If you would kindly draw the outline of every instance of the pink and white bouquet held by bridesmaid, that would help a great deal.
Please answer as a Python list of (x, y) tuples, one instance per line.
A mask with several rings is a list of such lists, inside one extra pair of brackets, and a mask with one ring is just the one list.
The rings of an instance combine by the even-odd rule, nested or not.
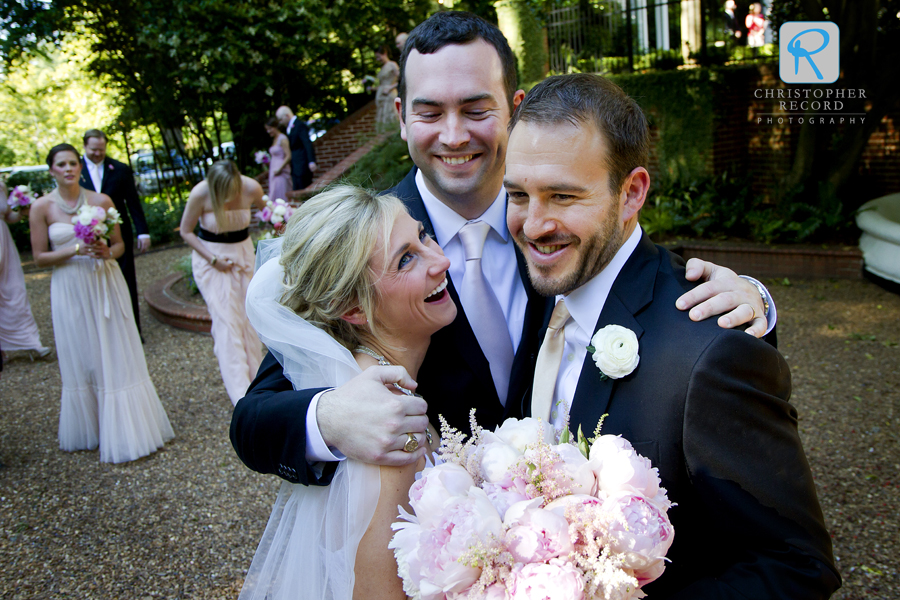
[(551, 427), (536, 419), (509, 419), (493, 432), (479, 428), (472, 413), (473, 437), (469, 439), (442, 420), (442, 441), (436, 466), (427, 466), (409, 491), (413, 515), (402, 510), (390, 547), (394, 550), (406, 594), (415, 599), (434, 600), (476, 598), (490, 600), (622, 600), (645, 597), (640, 587), (661, 576), (674, 533), (666, 512), (672, 504), (661, 487), (657, 470), (622, 437), (595, 433), (594, 440), (586, 440), (579, 429), (578, 443), (570, 443), (567, 429), (557, 444)]
[(267, 151), (259, 150), (261, 151), (256, 151), (254, 156), (256, 164), (268, 165), (271, 159), (269, 154)]
[(265, 223), (272, 226), (277, 231), (281, 229), (293, 215), (294, 209), (284, 200), (279, 198), (273, 201), (269, 200), (267, 195), (262, 198), (266, 203), (266, 207), (259, 211), (258, 216), (260, 223)]
[(110, 233), (114, 225), (123, 223), (120, 214), (115, 208), (105, 209), (98, 206), (84, 204), (72, 219), (76, 237), (89, 246), (100, 239), (108, 241)]
[(29, 207), (34, 202), (35, 198), (30, 186), (24, 185), (18, 185), (12, 189), (7, 200), (8, 207), (14, 210)]

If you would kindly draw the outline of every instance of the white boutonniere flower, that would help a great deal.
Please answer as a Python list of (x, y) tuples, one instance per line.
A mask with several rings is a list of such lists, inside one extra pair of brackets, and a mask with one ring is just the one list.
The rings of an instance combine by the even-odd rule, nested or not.
[(608, 325), (595, 333), (591, 340), (591, 345), (587, 347), (588, 352), (592, 354), (593, 360), (603, 375), (603, 379), (609, 378), (616, 379), (622, 378), (632, 373), (639, 363), (639, 346), (637, 337), (633, 331), (619, 325)]

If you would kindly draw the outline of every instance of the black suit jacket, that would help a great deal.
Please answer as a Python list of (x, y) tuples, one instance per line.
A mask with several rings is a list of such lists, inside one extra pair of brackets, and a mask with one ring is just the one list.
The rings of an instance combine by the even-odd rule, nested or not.
[[(442, 414), (451, 425), (465, 432), (469, 432), (469, 412), (474, 406), (480, 426), (492, 429), (508, 417), (519, 417), (532, 380), (538, 345), (538, 332), (544, 317), (546, 300), (536, 294), (530, 285), (524, 260), (517, 250), (517, 266), (523, 279), (528, 297), (522, 339), (515, 355), (505, 409), (500, 403), (491, 375), (488, 362), (480, 348), (462, 307), (451, 279), (447, 288), (458, 308), (457, 316), (453, 323), (433, 335), (430, 347), (418, 375), (418, 390), (429, 404), (428, 414), (433, 424), (438, 422), (437, 415)], [(305, 416), (312, 397), (321, 390), (294, 391), (273, 356), (268, 353), (247, 395), (235, 406), (231, 428), (231, 438), (237, 454), (250, 469), (265, 473), (275, 473), (288, 481), (309, 484), (328, 484), (333, 473), (333, 463), (320, 477), (305, 460), (306, 433)], [(422, 221), (426, 231), (433, 236), (434, 231), (415, 183), (415, 167), (400, 184), (388, 192), (396, 195), (404, 202), (413, 218)]]
[(315, 162), (315, 152), (313, 143), (310, 139), (309, 130), (305, 122), (296, 116), (293, 126), (287, 134), (291, 151), (291, 171), (293, 184), (295, 189), (301, 189), (308, 186), (312, 179), (312, 174), (308, 165)]
[(827, 598), (840, 584), (811, 475), (797, 431), (797, 413), (788, 402), (791, 390), (790, 369), (775, 348), (742, 332), (718, 328), (714, 319), (696, 323), (675, 307), (675, 299), (696, 284), (685, 280), (682, 260), (650, 242), (645, 234), (613, 285), (594, 331), (613, 323), (633, 330), (639, 339), (640, 363), (633, 373), (621, 379), (603, 379), (589, 354), (584, 361), (570, 412), (570, 428), (576, 432), (579, 425), (590, 436), (602, 414), (607, 414), (601, 433), (624, 436), (658, 468), (662, 482), (675, 506), (668, 511), (676, 533), (664, 575), (645, 589), (650, 598), (783, 598), (788, 599)]
[(133, 172), (129, 166), (119, 161), (106, 157), (103, 164), (102, 190), (95, 190), (88, 168), (87, 158), (82, 157), (82, 171), (80, 185), (86, 189), (99, 192), (110, 196), (123, 221), (120, 228), (127, 254), (131, 254), (134, 235), (148, 234), (149, 230), (138, 193), (135, 185)]

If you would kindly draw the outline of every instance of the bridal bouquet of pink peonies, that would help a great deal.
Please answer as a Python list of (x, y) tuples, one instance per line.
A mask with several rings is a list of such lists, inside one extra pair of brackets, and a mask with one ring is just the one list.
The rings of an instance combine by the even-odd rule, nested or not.
[(468, 438), (442, 421), (442, 441), (436, 465), (425, 468), (408, 493), (414, 515), (401, 510), (402, 521), (392, 525), (396, 533), (391, 541), (406, 594), (415, 599), (432, 600), (476, 598), (490, 600), (622, 600), (645, 597), (640, 587), (661, 576), (674, 533), (666, 511), (672, 505), (660, 483), (657, 470), (621, 436), (599, 435), (588, 441), (579, 430), (577, 443), (570, 442), (567, 430), (556, 444), (551, 427), (536, 419), (509, 419), (493, 432), (479, 428), (472, 414), (472, 438)]
[(260, 223), (270, 224), (277, 230), (281, 229), (293, 215), (294, 209), (283, 199), (275, 199), (274, 202), (268, 199), (268, 195), (262, 198), (266, 203), (266, 207), (259, 211), (258, 216)]
[(12, 189), (6, 202), (11, 209), (16, 210), (30, 206), (34, 202), (35, 198), (30, 186), (24, 185), (18, 185)]
[(114, 225), (123, 223), (121, 217), (116, 208), (105, 209), (98, 206), (84, 204), (72, 219), (74, 226), (75, 236), (86, 244), (92, 244), (100, 239), (107, 240)]
[(256, 164), (268, 165), (270, 162), (270, 154), (266, 151), (261, 150), (255, 152), (255, 160)]

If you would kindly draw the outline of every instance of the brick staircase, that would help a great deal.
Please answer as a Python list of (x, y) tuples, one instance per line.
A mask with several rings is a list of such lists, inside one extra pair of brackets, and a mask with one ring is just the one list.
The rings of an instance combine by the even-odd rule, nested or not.
[(325, 188), (339, 178), (361, 158), (389, 136), (389, 133), (376, 134), (376, 108), (373, 100), (332, 128), (314, 142), (318, 169), (311, 185), (306, 188), (289, 193), (290, 203), (295, 204)]

